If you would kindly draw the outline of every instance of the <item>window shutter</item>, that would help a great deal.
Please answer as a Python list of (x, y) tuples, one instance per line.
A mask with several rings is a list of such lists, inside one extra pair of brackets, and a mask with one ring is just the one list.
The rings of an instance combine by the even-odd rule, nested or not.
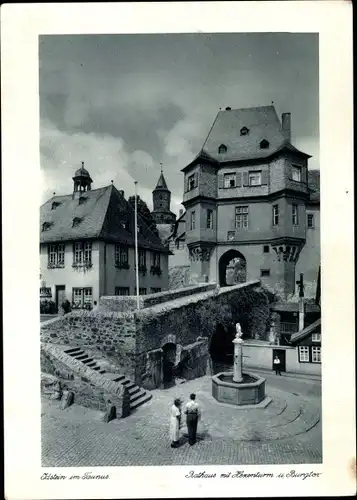
[(243, 186), (248, 186), (249, 184), (249, 182), (248, 171), (244, 171), (243, 174)]
[(188, 192), (190, 188), (189, 187), (189, 174), (186, 179), (186, 192)]
[(241, 187), (242, 183), (242, 172), (237, 172), (236, 175), (236, 185), (237, 187)]
[(195, 172), (194, 177), (194, 186), (197, 187), (198, 185), (198, 172)]
[(267, 185), (268, 183), (268, 170), (263, 170), (261, 176), (261, 181), (262, 185)]
[(222, 189), (224, 186), (224, 175), (222, 174), (218, 174), (218, 189)]
[(307, 181), (307, 169), (305, 167), (301, 167), (301, 181), (304, 183), (308, 182)]

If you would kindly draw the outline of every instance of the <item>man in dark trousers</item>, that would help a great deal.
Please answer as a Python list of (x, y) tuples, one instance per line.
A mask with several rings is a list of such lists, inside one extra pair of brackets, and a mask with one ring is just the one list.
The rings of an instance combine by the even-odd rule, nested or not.
[(196, 442), (196, 437), (198, 421), (200, 418), (201, 414), (199, 406), (196, 401), (196, 395), (191, 393), (190, 397), (190, 401), (186, 405), (185, 413), (189, 439), (189, 443), (192, 447)]
[(278, 356), (275, 356), (273, 363), (276, 375), (278, 375), (278, 373), (281, 377), (281, 362)]

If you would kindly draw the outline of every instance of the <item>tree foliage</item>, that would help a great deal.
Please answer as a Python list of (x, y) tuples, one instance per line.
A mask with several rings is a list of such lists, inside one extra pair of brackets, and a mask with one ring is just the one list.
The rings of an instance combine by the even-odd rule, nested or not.
[[(152, 232), (158, 237), (159, 237), (159, 235), (155, 220), (152, 215), (145, 201), (140, 198), (140, 196), (137, 196), (137, 205), (138, 213)], [(128, 198), (128, 203), (131, 205), (134, 210), (135, 206), (135, 196), (133, 195)]]

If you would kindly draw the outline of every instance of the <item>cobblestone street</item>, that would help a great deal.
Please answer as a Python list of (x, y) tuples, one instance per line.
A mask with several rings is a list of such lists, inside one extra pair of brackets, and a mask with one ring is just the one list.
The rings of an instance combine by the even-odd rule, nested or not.
[[(60, 410), (59, 403), (43, 399), (42, 406), (42, 463), (44, 467), (178, 465), (221, 464), (275, 464), (322, 463), (320, 408), (321, 381), (284, 376), (276, 377), (269, 374), (262, 374), (267, 380), (267, 394), (273, 401), (264, 409), (245, 410), (218, 404), (211, 396), (211, 377), (203, 377), (169, 389), (152, 391), (153, 399), (125, 419), (115, 420), (106, 425), (101, 421), (102, 413), (75, 405), (65, 410)], [(202, 409), (202, 417), (198, 431), (198, 441), (195, 446), (189, 446), (185, 435), (186, 427), (182, 427), (181, 447), (171, 449), (168, 435), (169, 421), (169, 410), (174, 398), (178, 396), (187, 400), (190, 392), (195, 392)]]

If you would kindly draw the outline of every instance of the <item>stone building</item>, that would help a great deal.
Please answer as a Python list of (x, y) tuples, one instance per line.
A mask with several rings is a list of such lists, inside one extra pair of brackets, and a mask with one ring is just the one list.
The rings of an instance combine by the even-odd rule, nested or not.
[(200, 152), (194, 160), (182, 169), (184, 173), (184, 193), (183, 197), (185, 228), (184, 238), (178, 227), (171, 237), (179, 246), (184, 240), (189, 252), (190, 275), (198, 281), (216, 281), (222, 286), (227, 285), (227, 268), (231, 275), (233, 269), (240, 282), (259, 278), (263, 285), (277, 292), (285, 299), (295, 293), (296, 272), (305, 273), (306, 292), (314, 297), (320, 258), (319, 215), (320, 211), (319, 192), (319, 171), (308, 172), (309, 155), (293, 146), (291, 136), (291, 113), (284, 113), (280, 121), (273, 106), (259, 107), (233, 110), (229, 108), (219, 112)]
[[(135, 221), (134, 210), (125, 199), (123, 191), (118, 191), (113, 184), (108, 186), (91, 190), (92, 179), (83, 165), (73, 176), (73, 193), (61, 196), (55, 195), (42, 205), (40, 211), (40, 258), (42, 294), (46, 291), (47, 297), (55, 301), (57, 308), (65, 298), (81, 307), (89, 306), (103, 295), (135, 295)], [(139, 216), (138, 221), (139, 267), (139, 291), (142, 295), (164, 291), (168, 286), (168, 251)]]

